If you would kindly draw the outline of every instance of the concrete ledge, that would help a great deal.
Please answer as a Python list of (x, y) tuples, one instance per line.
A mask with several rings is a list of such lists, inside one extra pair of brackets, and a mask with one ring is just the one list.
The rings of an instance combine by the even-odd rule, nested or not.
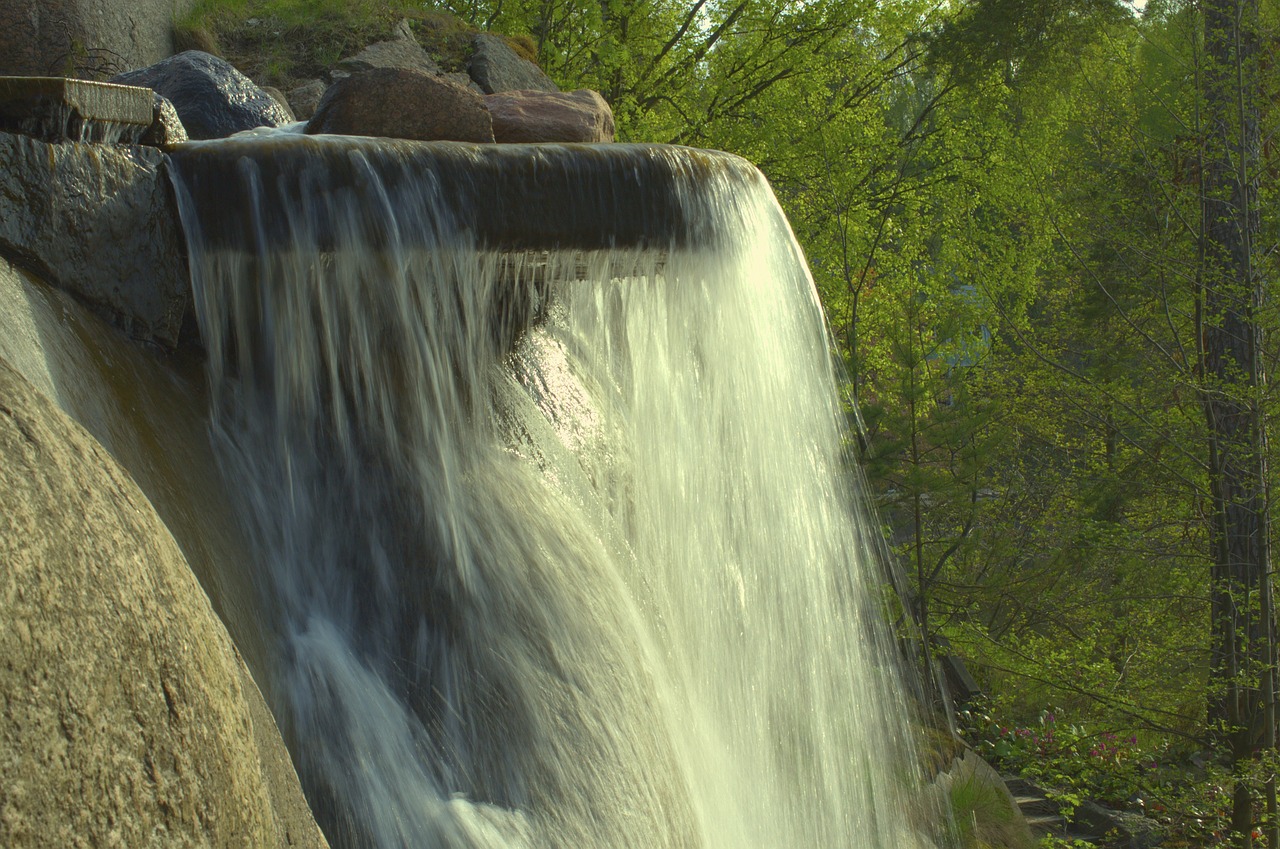
[(36, 137), (48, 142), (73, 141), (136, 141), (153, 122), (153, 91), (144, 88), (58, 77), (0, 77), (0, 128)]

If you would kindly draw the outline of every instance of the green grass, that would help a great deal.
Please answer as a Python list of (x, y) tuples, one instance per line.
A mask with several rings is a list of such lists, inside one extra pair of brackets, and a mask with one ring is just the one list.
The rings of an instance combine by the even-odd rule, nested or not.
[(1012, 804), (1003, 786), (974, 773), (958, 776), (950, 788), (949, 802), (958, 833), (959, 845), (965, 849), (1030, 849), (1029, 835), (1021, 815)]

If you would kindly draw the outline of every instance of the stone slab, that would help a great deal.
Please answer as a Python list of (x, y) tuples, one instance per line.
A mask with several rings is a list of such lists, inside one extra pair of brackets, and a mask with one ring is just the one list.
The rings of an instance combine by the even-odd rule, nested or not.
[(128, 142), (141, 136), (153, 121), (153, 92), (145, 88), (59, 77), (28, 77), (0, 76), (0, 127), (53, 142), (65, 140), (81, 141), (109, 139), (117, 135)]

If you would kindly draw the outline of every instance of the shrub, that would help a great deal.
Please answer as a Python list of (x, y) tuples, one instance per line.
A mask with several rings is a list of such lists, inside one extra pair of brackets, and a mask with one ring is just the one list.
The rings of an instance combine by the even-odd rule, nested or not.
[[(1214, 753), (1181, 751), (1159, 737), (1145, 743), (1139, 734), (1098, 729), (1064, 720), (1056, 710), (1044, 709), (1034, 723), (1004, 723), (981, 706), (960, 712), (962, 734), (973, 747), (1002, 772), (1023, 777), (1039, 785), (1068, 818), (1085, 799), (1148, 816), (1165, 827), (1164, 847), (1229, 846), (1230, 831), (1233, 778)], [(1276, 766), (1262, 758), (1252, 764), (1260, 775), (1243, 777), (1257, 787)], [(1068, 849), (1070, 845), (1059, 840), (1042, 843), (1042, 849)], [(1261, 823), (1265, 815), (1258, 809), (1254, 820)]]

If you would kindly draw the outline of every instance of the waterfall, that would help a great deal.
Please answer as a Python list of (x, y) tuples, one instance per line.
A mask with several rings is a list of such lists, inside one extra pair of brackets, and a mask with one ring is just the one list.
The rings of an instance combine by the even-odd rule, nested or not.
[(505, 147), (291, 136), (189, 144), (172, 157), (213, 397), (213, 440), (251, 541), (270, 667), (266, 687), (320, 823), (337, 847), (923, 847), (937, 814), (926, 806), (884, 608), (888, 598), (844, 453), (845, 431), (819, 306), (802, 257), (767, 185), (753, 167), (729, 155), (662, 147)]

